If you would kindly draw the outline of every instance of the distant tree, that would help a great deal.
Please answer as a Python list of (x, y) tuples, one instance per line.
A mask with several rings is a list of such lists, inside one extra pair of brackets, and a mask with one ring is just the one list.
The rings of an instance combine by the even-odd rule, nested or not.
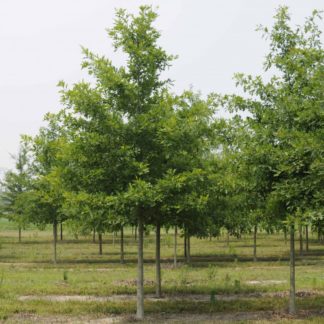
[(38, 134), (30, 140), (31, 144), (31, 152), (33, 160), (32, 165), (33, 172), (32, 177), (31, 187), (24, 195), (24, 208), (31, 221), (37, 225), (42, 226), (52, 223), (53, 229), (53, 262), (57, 263), (57, 246), (58, 224), (65, 220), (66, 216), (63, 212), (62, 208), (64, 200), (64, 189), (62, 181), (61, 155), (64, 149), (66, 141), (56, 116), (50, 114), (45, 117), (48, 122), (48, 126), (40, 129)]
[(16, 171), (7, 171), (5, 174), (4, 179), (1, 183), (2, 188), (1, 197), (1, 205), (0, 210), (1, 214), (9, 220), (14, 222), (18, 227), (18, 232), (19, 242), (21, 242), (21, 232), (29, 222), (28, 216), (25, 212), (24, 208), (23, 193), (27, 191), (30, 186), (31, 177), (30, 170), (29, 144), (27, 140), (27, 137), (23, 136), (21, 142), (18, 154), (15, 158), (16, 162)]
[(324, 54), (320, 37), (321, 31), (315, 20), (320, 17), (318, 12), (314, 11), (304, 24), (294, 29), (290, 26), (290, 18), (287, 7), (280, 7), (274, 17), (275, 23), (270, 30), (266, 27), (259, 27), (270, 42), (270, 50), (264, 64), (264, 71), (274, 74), (269, 81), (264, 81), (261, 76), (255, 77), (240, 74), (236, 75), (237, 84), (243, 88), (247, 96), (226, 96), (226, 101), (232, 110), (248, 111), (246, 122), (251, 131), (254, 138), (256, 157), (261, 153), (265, 159), (258, 161), (260, 167), (267, 169), (269, 173), (268, 177), (273, 179), (272, 189), (268, 196), (266, 203), (270, 214), (285, 220), (290, 229), (290, 250), (291, 270), (289, 311), (293, 314), (296, 310), (295, 301), (295, 269), (294, 242), (295, 224), (308, 210), (317, 210), (323, 206), (323, 193), (324, 183), (323, 168), (324, 146), (323, 107), (324, 85), (323, 81), (324, 65)]

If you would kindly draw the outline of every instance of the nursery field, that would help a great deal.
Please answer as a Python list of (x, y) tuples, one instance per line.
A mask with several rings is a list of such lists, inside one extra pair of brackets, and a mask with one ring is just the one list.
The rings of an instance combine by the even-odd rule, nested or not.
[[(135, 238), (130, 228), (125, 231), (125, 263), (121, 265), (119, 254), (119, 237), (110, 233), (104, 236), (103, 254), (99, 255), (97, 242), (93, 243), (92, 236), (80, 236), (76, 238), (65, 230), (63, 240), (58, 242), (58, 264), (52, 264), (52, 234), (49, 228), (43, 231), (32, 228), (22, 232), (22, 242), (18, 243), (17, 232), (10, 222), (0, 221), (0, 315), (1, 321), (12, 323), (37, 321), (41, 323), (77, 322), (92, 321), (101, 323), (133, 321), (136, 308), (136, 265), (137, 259)], [(185, 323), (232, 321), (264, 323), (268, 321), (281, 322), (294, 320), (287, 314), (289, 283), (288, 253), (289, 247), (285, 242), (283, 234), (269, 235), (265, 233), (259, 234), (257, 247), (258, 261), (253, 263), (253, 244), (252, 235), (245, 235), (239, 239), (231, 236), (228, 242), (225, 234), (216, 240), (191, 238), (191, 259), (189, 264), (184, 262), (182, 237), (178, 236), (178, 262), (175, 268), (173, 262), (173, 232), (166, 233), (163, 229), (161, 237), (162, 279), (163, 298), (158, 299), (154, 297), (155, 266), (154, 262), (155, 240), (153, 231), (145, 236), (144, 248), (145, 268), (145, 302), (146, 322), (166, 322)], [(319, 323), (324, 321), (324, 246), (318, 243), (315, 236), (310, 235), (309, 251), (300, 256), (296, 249), (296, 279), (298, 314), (295, 319), (299, 323)]]

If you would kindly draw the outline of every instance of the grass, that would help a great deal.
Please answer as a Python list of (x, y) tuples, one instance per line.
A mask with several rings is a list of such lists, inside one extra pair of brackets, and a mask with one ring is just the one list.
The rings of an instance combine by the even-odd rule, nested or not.
[[(18, 244), (17, 231), (12, 223), (0, 219), (0, 319), (10, 318), (18, 314), (55, 315), (77, 316), (87, 314), (96, 317), (109, 314), (133, 314), (136, 306), (134, 300), (121, 300), (103, 302), (93, 301), (86, 302), (76, 301), (57, 302), (42, 300), (20, 301), (18, 297), (28, 295), (78, 295), (107, 296), (115, 294), (136, 294), (136, 243), (130, 229), (125, 231), (125, 264), (119, 263), (119, 238), (114, 238), (111, 233), (104, 236), (104, 255), (98, 256), (98, 245), (91, 242), (92, 237), (80, 237), (76, 239), (68, 231), (64, 231), (64, 240), (58, 244), (58, 253), (59, 263), (53, 266), (52, 261), (51, 228), (40, 231), (33, 227), (23, 232), (23, 242)], [(161, 245), (162, 253), (162, 282), (163, 292), (171, 297), (160, 301), (145, 300), (145, 310), (147, 314), (194, 313), (212, 314), (220, 312), (261, 311), (285, 311), (287, 307), (287, 297), (273, 298), (265, 296), (259, 298), (243, 299), (228, 301), (217, 299), (218, 295), (243, 294), (262, 292), (267, 293), (288, 291), (289, 287), (288, 249), (282, 234), (270, 235), (260, 233), (258, 239), (258, 262), (252, 262), (252, 235), (246, 235), (240, 239), (232, 238), (227, 246), (225, 236), (211, 241), (192, 238), (191, 243), (192, 262), (189, 266), (183, 263), (183, 241), (179, 239), (178, 253), (180, 262), (177, 268), (172, 267), (173, 249), (173, 233), (162, 233)], [(297, 259), (296, 270), (296, 290), (314, 290), (324, 293), (324, 247), (316, 242), (315, 236), (310, 237), (310, 251)], [(145, 239), (145, 293), (153, 293), (155, 289), (154, 284), (155, 273), (154, 260), (154, 235), (148, 235)], [(324, 303), (324, 296), (312, 296), (297, 298), (298, 308), (305, 310), (322, 310)], [(213, 297), (209, 300), (181, 300), (173, 301), (172, 297), (180, 294), (204, 294)]]

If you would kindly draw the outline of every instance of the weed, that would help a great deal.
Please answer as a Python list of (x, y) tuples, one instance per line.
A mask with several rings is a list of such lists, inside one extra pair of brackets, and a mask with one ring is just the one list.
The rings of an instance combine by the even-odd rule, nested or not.
[(208, 266), (207, 272), (207, 276), (210, 281), (215, 280), (217, 273), (217, 269), (214, 265), (210, 264)]
[(241, 289), (241, 287), (240, 280), (234, 280), (234, 291), (235, 293), (239, 293)]
[(212, 289), (210, 295), (210, 302), (211, 304), (215, 304), (216, 302), (216, 290), (214, 289)]

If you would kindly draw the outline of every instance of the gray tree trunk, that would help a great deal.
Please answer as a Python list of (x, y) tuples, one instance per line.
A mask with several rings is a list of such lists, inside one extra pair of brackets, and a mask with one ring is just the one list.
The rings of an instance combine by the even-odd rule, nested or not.
[(302, 255), (303, 255), (303, 238), (302, 229), (302, 225), (299, 225), (299, 248), (300, 246), (299, 250), (299, 254)]
[(142, 320), (144, 317), (144, 277), (143, 256), (143, 246), (144, 230), (144, 226), (143, 222), (142, 215), (139, 215), (138, 218), (138, 269), (137, 290), (137, 307), (136, 318)]
[(157, 298), (161, 298), (161, 272), (160, 253), (160, 223), (157, 223), (156, 228), (156, 296)]
[(177, 265), (177, 226), (175, 226), (174, 239), (174, 267), (178, 266)]
[(309, 250), (309, 236), (308, 225), (306, 225), (305, 228), (305, 232), (306, 248), (306, 252), (310, 251)]
[(184, 256), (186, 259), (187, 255), (187, 241), (186, 230), (184, 230)]
[(21, 226), (19, 226), (18, 231), (18, 235), (19, 243), (21, 243), (22, 239), (22, 231)]
[(60, 226), (60, 239), (62, 242), (63, 238), (63, 224), (61, 221)]
[(57, 262), (57, 222), (55, 219), (53, 222), (53, 263), (56, 264)]
[(294, 225), (291, 225), (290, 228), (290, 285), (289, 306), (289, 313), (293, 316), (296, 312), (295, 291), (295, 237), (294, 239), (295, 230)]
[(253, 240), (254, 238), (253, 251), (253, 259), (255, 263), (257, 260), (257, 225), (255, 225), (254, 228), (254, 235)]
[(99, 246), (99, 255), (102, 255), (103, 253), (103, 249), (102, 244), (103, 246), (102, 237), (102, 233), (100, 233), (98, 234)]
[(121, 227), (120, 238), (120, 255), (121, 263), (124, 263), (124, 233), (123, 226)]
[(187, 231), (186, 233), (186, 242), (187, 240), (186, 247), (187, 248), (186, 251), (187, 249), (186, 254), (186, 262), (189, 263), (190, 263), (190, 237)]
[(284, 237), (285, 245), (287, 245), (287, 229), (288, 228), (284, 227)]

